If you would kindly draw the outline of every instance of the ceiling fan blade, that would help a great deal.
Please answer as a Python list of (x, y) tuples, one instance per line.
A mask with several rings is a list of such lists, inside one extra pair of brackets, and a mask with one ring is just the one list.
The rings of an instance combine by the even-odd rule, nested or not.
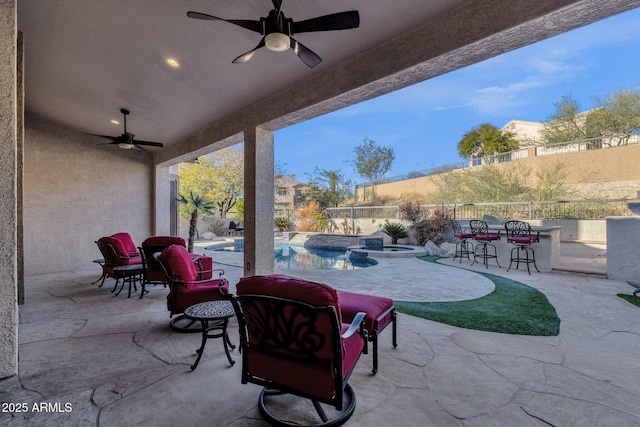
[(157, 147), (163, 147), (163, 143), (153, 142), (148, 141), (132, 140), (132, 144), (135, 145), (141, 145)]
[(322, 59), (310, 49), (303, 45), (293, 38), (291, 36), (291, 47), (297, 56), (310, 68), (312, 68), (322, 62)]
[(232, 63), (244, 63), (250, 60), (256, 51), (261, 48), (265, 46), (265, 42), (264, 37), (263, 37), (257, 46), (253, 49), (239, 56), (232, 61)]
[(144, 148), (136, 143), (132, 143), (134, 144), (131, 144), (133, 149), (137, 150), (138, 151), (147, 151)]
[(292, 30), (293, 33), (339, 30), (350, 29), (359, 27), (360, 20), (358, 11), (345, 11), (347, 12), (342, 12), (318, 17), (293, 23)]
[(255, 32), (262, 33), (262, 26), (259, 21), (249, 20), (244, 20), (226, 19), (220, 18), (215, 16), (197, 12), (190, 11), (186, 13), (188, 17), (196, 19), (209, 20), (218, 20), (228, 22)]

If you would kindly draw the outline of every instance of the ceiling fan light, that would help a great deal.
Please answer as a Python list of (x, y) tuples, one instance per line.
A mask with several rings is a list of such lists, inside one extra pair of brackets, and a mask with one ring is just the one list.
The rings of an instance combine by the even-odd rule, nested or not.
[(290, 46), (290, 39), (288, 35), (278, 32), (273, 32), (265, 36), (265, 44), (267, 48), (271, 51), (278, 52), (282, 52), (287, 50)]
[(133, 147), (133, 145), (132, 144), (124, 143), (119, 143), (119, 148), (124, 149), (132, 149)]

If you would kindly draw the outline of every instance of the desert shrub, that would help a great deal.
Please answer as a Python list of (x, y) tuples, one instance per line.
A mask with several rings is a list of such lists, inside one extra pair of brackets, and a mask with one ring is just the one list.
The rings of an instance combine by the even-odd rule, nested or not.
[(448, 213), (439, 207), (429, 211), (408, 199), (399, 206), (399, 214), (401, 219), (408, 221), (415, 232), (415, 238), (418, 245), (425, 245), (429, 240), (438, 245), (444, 241), (450, 227), (450, 219)]
[(227, 230), (224, 223), (224, 220), (218, 216), (210, 216), (206, 218), (207, 226), (208, 231), (213, 232), (217, 236), (221, 236), (225, 234)]
[(308, 206), (305, 207), (298, 210), (297, 215), (297, 223), (296, 230), (304, 232), (320, 232), (325, 230), (328, 225), (328, 220), (323, 214), (321, 209), (319, 203), (315, 201), (311, 201)]
[(287, 231), (291, 225), (291, 223), (289, 219), (284, 217), (276, 217), (274, 223), (275, 223), (275, 227), (280, 231)]

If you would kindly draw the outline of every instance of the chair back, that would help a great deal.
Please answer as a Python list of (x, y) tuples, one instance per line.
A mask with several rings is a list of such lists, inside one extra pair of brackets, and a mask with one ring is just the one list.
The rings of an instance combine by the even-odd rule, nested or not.
[[(104, 258), (106, 263), (114, 266), (118, 266), (136, 264), (141, 264), (143, 260), (138, 256), (131, 256), (120, 239), (110, 236), (106, 236), (101, 238), (96, 242)], [(133, 252), (137, 254), (137, 250)]]
[(507, 240), (512, 243), (521, 244), (528, 244), (533, 243), (538, 241), (539, 237), (539, 233), (532, 233), (531, 227), (529, 223), (522, 221), (514, 220), (510, 220), (505, 223), (505, 228), (507, 235)]
[(117, 239), (122, 242), (125, 251), (129, 257), (135, 257), (139, 255), (135, 244), (130, 234), (125, 232), (118, 233), (114, 233), (111, 237)]
[(343, 390), (365, 344), (363, 336), (355, 334), (356, 344), (345, 346), (341, 335), (341, 314), (336, 291), (328, 285), (290, 278), (280, 275), (242, 277), (237, 285), (237, 297), (233, 299), (240, 327), (241, 351), (243, 358), (242, 383), (249, 382), (330, 404), (342, 411)]
[(186, 243), (183, 238), (176, 236), (152, 236), (143, 241), (139, 251), (143, 261), (144, 275), (146, 282), (153, 282), (164, 283), (166, 279), (165, 275), (159, 262), (153, 255), (161, 252), (168, 247), (174, 244), (186, 247)]
[(111, 240), (111, 238), (101, 237), (96, 243), (103, 257), (106, 266), (110, 267), (112, 272), (113, 267), (119, 266), (120, 261), (118, 253)]
[(190, 254), (183, 245), (175, 244), (164, 249), (157, 257), (171, 290), (167, 296), (167, 309), (173, 314), (181, 313), (190, 306), (201, 302), (226, 299), (229, 291), (229, 285), (227, 280), (222, 278), (214, 279), (208, 278), (200, 280), (199, 273)]
[(473, 235), (485, 235), (489, 234), (488, 226), (486, 222), (481, 220), (470, 220), (469, 223), (470, 228)]

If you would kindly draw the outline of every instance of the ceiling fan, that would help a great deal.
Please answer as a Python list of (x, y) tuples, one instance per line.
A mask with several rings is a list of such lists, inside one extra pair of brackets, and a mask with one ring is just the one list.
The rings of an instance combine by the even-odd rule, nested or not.
[(261, 34), (263, 37), (255, 48), (239, 56), (231, 62), (236, 63), (243, 63), (249, 61), (255, 52), (259, 49), (266, 46), (269, 50), (276, 52), (282, 52), (291, 48), (294, 52), (308, 67), (313, 68), (323, 60), (316, 54), (291, 36), (298, 33), (351, 29), (359, 27), (360, 20), (358, 11), (347, 11), (318, 17), (298, 22), (286, 17), (281, 10), (282, 0), (272, 0), (274, 8), (269, 13), (267, 17), (261, 17), (259, 21), (251, 20), (225, 19), (202, 13), (190, 11), (186, 15), (191, 18), (206, 20), (218, 20), (227, 22)]
[(123, 108), (119, 110), (124, 115), (124, 133), (116, 137), (104, 135), (89, 134), (92, 135), (113, 140), (110, 144), (118, 144), (119, 147), (123, 149), (130, 149), (134, 148), (140, 151), (145, 151), (142, 146), (164, 147), (162, 143), (146, 141), (136, 140), (134, 139), (135, 135), (128, 132), (127, 133), (126, 118), (130, 114), (129, 110)]

